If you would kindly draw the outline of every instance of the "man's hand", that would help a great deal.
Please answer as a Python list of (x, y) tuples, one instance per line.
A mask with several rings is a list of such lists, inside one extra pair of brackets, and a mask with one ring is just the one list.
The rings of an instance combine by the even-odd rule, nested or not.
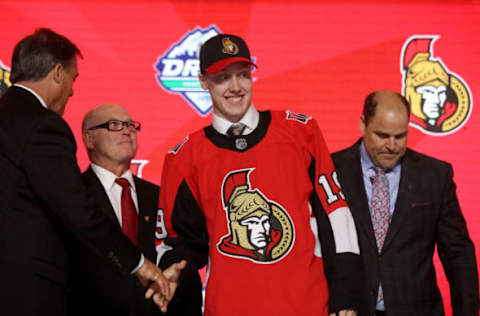
[(143, 264), (135, 273), (141, 283), (145, 286), (149, 286), (145, 294), (145, 298), (148, 299), (152, 298), (152, 295), (154, 301), (165, 314), (167, 307), (168, 303), (173, 294), (170, 294), (170, 290), (169, 283), (163, 274), (161, 270), (150, 261), (145, 258)]
[(328, 315), (330, 316), (357, 316), (357, 311), (353, 310), (342, 310), (337, 313), (332, 313)]
[(169, 302), (172, 299), (178, 285), (178, 282), (181, 272), (185, 267), (187, 263), (185, 259), (181, 261), (173, 264), (163, 271), (163, 276), (167, 279), (169, 287), (170, 295), (172, 295), (168, 298)]

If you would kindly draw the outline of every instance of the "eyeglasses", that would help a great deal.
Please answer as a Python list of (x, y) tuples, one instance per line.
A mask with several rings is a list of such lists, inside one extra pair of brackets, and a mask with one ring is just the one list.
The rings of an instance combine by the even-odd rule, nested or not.
[(88, 128), (88, 130), (94, 130), (102, 128), (108, 129), (110, 131), (122, 131), (125, 127), (139, 131), (141, 127), (141, 123), (137, 121), (130, 121), (112, 120), (108, 120), (107, 122)]

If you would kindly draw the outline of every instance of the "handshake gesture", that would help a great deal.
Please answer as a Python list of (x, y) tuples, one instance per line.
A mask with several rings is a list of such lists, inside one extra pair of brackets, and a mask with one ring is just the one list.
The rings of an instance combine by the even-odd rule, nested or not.
[(162, 272), (162, 270), (152, 263), (152, 262), (145, 258), (144, 263), (135, 273), (141, 283), (147, 287), (145, 298), (148, 299), (152, 298), (155, 303), (164, 314), (167, 310), (167, 305), (171, 300), (176, 290), (181, 272), (185, 267), (187, 262), (184, 260), (173, 264)]

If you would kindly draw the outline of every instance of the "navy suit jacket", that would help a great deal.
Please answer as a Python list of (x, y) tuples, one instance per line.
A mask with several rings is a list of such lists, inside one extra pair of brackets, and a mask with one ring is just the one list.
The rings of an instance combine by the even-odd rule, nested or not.
[(434, 251), (436, 246), (450, 285), (452, 304), (454, 315), (470, 316), (478, 316), (479, 303), (478, 278), (474, 246), (468, 234), (466, 224), (458, 203), (451, 164), (423, 155), (408, 148), (403, 158), (399, 189), (394, 211), (382, 251), (378, 254), (362, 173), (358, 140), (353, 146), (331, 155), (345, 196), (357, 226), (365, 279), (363, 293), (363, 305), (360, 315), (373, 315), (376, 307), (376, 301), (379, 282), (382, 283), (386, 311), (389, 316), (417, 315), (422, 316), (436, 316), (445, 315), (442, 300), (437, 284), (433, 260)]
[(57, 114), (45, 108), (33, 94), (22, 88), (13, 86), (9, 88), (0, 100), (0, 304), (3, 315), (64, 315), (66, 298), (67, 258), (68, 240), (73, 238), (78, 241), (114, 266), (123, 274), (128, 274), (140, 261), (140, 253), (122, 232), (118, 225), (112, 225), (106, 216), (95, 210), (93, 202), (87, 196), (76, 161), (76, 144), (72, 133), (66, 122)]
[[(92, 253), (79, 243), (72, 251), (72, 259), (71, 282), (68, 304), (68, 316), (92, 315), (105, 316), (105, 315), (130, 316), (163, 315), (153, 301), (144, 299), (145, 289), (134, 276), (126, 276), (118, 273), (99, 257)], [(134, 176), (139, 212), (138, 247), (151, 262), (156, 262), (155, 239), (156, 218), (158, 207), (159, 190), (158, 186)], [(167, 315), (171, 316), (196, 315), (201, 315), (201, 284), (198, 273), (187, 270), (182, 272), (180, 283), (174, 298), (168, 307)], [(90, 167), (81, 175), (89, 193), (93, 196), (98, 206), (113, 223), (119, 226), (118, 220), (112, 207), (109, 199), (99, 179)]]

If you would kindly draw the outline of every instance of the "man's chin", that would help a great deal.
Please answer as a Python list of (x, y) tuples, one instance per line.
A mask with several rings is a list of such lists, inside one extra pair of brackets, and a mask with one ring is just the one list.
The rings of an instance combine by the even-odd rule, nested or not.
[(382, 161), (380, 162), (380, 166), (385, 169), (389, 169), (393, 168), (396, 164), (398, 160), (396, 159), (394, 160)]

